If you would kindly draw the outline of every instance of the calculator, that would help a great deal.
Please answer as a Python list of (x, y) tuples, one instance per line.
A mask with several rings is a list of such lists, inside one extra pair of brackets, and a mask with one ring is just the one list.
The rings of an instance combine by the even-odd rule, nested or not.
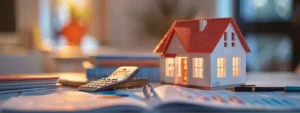
[(113, 90), (121, 90), (128, 89), (141, 88), (145, 87), (149, 82), (148, 82), (147, 78), (135, 78), (127, 82), (126, 83), (119, 86), (113, 88)]
[(91, 92), (104, 91), (108, 90), (113, 89), (116, 87), (123, 85), (121, 84), (125, 84), (128, 82), (132, 80), (139, 71), (139, 68), (134, 66), (123, 66), (121, 67), (120, 67), (109, 76), (106, 78), (102, 78), (98, 80), (94, 81), (91, 81), (85, 84), (78, 87), (78, 90), (82, 91)]

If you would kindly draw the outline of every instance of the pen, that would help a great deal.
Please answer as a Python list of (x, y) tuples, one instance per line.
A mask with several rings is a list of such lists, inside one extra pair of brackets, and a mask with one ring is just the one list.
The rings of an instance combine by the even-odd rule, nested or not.
[(239, 92), (269, 92), (278, 91), (293, 92), (300, 92), (300, 87), (294, 86), (287, 86), (285, 87), (237, 87), (231, 88), (228, 90)]

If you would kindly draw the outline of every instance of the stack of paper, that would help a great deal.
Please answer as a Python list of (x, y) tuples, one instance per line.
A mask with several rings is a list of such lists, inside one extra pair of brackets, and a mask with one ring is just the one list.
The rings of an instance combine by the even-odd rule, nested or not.
[(50, 76), (32, 75), (0, 75), (0, 94), (4, 93), (17, 92), (32, 90), (36, 90), (36, 88), (51, 88), (59, 86), (57, 83), (58, 83), (58, 81), (59, 77), (55, 76)]

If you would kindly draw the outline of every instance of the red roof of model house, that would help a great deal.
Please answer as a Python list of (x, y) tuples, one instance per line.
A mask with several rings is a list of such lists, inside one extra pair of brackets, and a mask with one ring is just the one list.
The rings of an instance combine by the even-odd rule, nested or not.
[[(188, 20), (179, 20), (174, 22), (163, 38), (157, 46), (154, 51), (154, 53), (158, 53), (165, 54), (165, 53), (172, 38), (175, 32), (178, 37), (186, 52), (189, 53), (212, 53), (225, 31), (229, 24), (232, 23), (233, 26), (235, 30), (242, 45), (246, 52), (251, 52), (251, 51), (246, 42), (239, 28), (233, 18), (212, 18), (208, 19)], [(203, 31), (198, 30), (200, 25), (200, 20), (206, 20), (207, 24), (203, 30)]]

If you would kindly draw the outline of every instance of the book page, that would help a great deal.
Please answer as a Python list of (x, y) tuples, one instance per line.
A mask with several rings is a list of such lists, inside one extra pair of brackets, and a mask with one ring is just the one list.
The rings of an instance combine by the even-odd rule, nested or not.
[[(153, 107), (165, 106), (165, 110), (167, 104), (178, 103), (192, 104), (195, 105), (213, 109), (233, 109), (231, 110), (239, 109), (243, 109), (264, 110), (300, 110), (300, 98), (292, 98), (292, 96), (287, 96), (287, 94), (280, 92), (264, 92), (260, 93), (246, 92), (233, 92), (225, 90), (218, 90), (216, 91), (195, 89), (168, 85), (158, 87), (154, 89), (159, 96), (162, 104), (157, 104)], [(169, 106), (171, 110), (175, 106), (170, 106)], [(198, 107), (199, 110), (202, 107)]]
[[(58, 91), (53, 93), (43, 95), (33, 96), (21, 96), (14, 98), (12, 98), (7, 101), (1, 105), (1, 109), (10, 110), (31, 111), (78, 111), (104, 108), (116, 106), (134, 106), (136, 110), (137, 107), (144, 108), (146, 109), (147, 106), (145, 102), (141, 101), (128, 97), (123, 97), (107, 95), (93, 94), (88, 93), (84, 92), (74, 91)], [(125, 108), (129, 110), (129, 107)]]

